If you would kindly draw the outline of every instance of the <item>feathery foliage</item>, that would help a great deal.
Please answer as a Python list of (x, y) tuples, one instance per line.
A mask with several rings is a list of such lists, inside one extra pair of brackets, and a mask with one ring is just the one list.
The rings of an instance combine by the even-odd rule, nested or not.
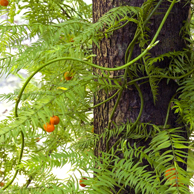
[[(37, 1), (25, 0), (21, 1), (9, 0), (9, 9), (0, 6), (0, 14), (8, 17), (0, 22), (0, 71), (0, 75), (12, 75), (19, 76), (24, 85), (11, 93), (0, 95), (0, 99), (14, 103), (15, 107), (8, 117), (0, 122), (0, 168), (1, 172), (0, 177), (6, 185), (0, 189), (0, 193), (46, 193), (68, 193), (111, 194), (116, 192), (114, 187), (119, 187), (119, 193), (130, 188), (134, 189), (135, 193), (155, 194), (160, 193), (189, 193), (188, 185), (193, 185), (190, 180), (194, 171), (194, 167), (191, 161), (194, 159), (193, 151), (193, 141), (185, 139), (181, 136), (183, 127), (172, 128), (165, 124), (161, 126), (152, 123), (128, 122), (119, 126), (115, 124), (113, 129), (104, 129), (104, 133), (98, 135), (93, 132), (93, 120), (92, 116), (93, 104), (93, 96), (98, 90), (115, 91), (114, 95), (97, 105), (97, 107), (116, 96), (123, 88), (119, 81), (125, 78), (123, 74), (113, 78), (108, 68), (101, 69), (101, 75), (93, 73), (93, 68), (99, 68), (92, 64), (92, 58), (96, 56), (92, 53), (92, 42), (98, 46), (102, 38), (111, 36), (113, 32), (131, 22), (136, 24), (138, 35), (137, 42), (141, 48), (143, 65), (135, 61), (135, 65), (131, 65), (130, 61), (126, 61), (132, 75), (138, 79), (140, 73), (146, 76), (140, 78), (149, 81), (155, 102), (157, 98), (158, 82), (163, 78), (175, 80), (180, 86), (178, 90), (180, 94), (178, 99), (172, 99), (173, 107), (169, 106), (168, 111), (171, 107), (179, 116), (179, 120), (187, 130), (189, 137), (193, 137), (194, 117), (194, 104), (193, 95), (194, 91), (193, 68), (193, 36), (188, 41), (188, 48), (183, 51), (171, 52), (152, 58), (149, 54), (149, 50), (157, 44), (156, 39), (150, 43), (148, 33), (147, 18), (158, 4), (153, 0), (147, 0), (141, 7), (125, 6), (115, 7), (103, 15), (96, 23), (92, 23), (92, 5), (88, 5), (82, 0), (71, 0), (61, 1), (57, 0)], [(106, 152), (102, 152), (98, 158), (94, 154), (94, 148), (101, 137), (107, 141), (113, 137), (117, 137), (117, 142)], [(71, 174), (65, 180), (60, 180), (52, 174), (52, 168), (61, 167), (71, 163)], [(56, 115), (60, 118), (60, 122), (52, 133), (47, 133), (42, 126), (47, 123), (52, 115)], [(131, 145), (128, 139), (138, 139), (145, 140), (150, 139), (149, 147), (140, 146), (135, 143)], [(171, 59), (169, 67), (164, 69), (153, 66), (158, 61), (162, 61), (166, 57)], [(12, 183), (18, 172), (26, 176), (26, 183), (20, 187), (16, 182)], [(22, 11), (24, 12), (24, 24), (15, 23), (14, 17)], [(79, 180), (82, 176), (88, 178), (83, 182), (87, 185), (84, 190), (79, 188)], [(19, 74), (22, 69), (27, 70), (29, 78), (24, 78)], [(72, 73), (72, 79), (67, 81), (63, 75), (67, 72)], [(33, 78), (37, 73), (41, 73), (41, 79), (38, 84)], [(189, 164), (187, 171), (179, 167), (180, 162)], [(186, 24), (193, 28), (193, 16), (190, 22)], [(24, 42), (30, 39), (34, 41), (28, 45)], [(147, 160), (147, 166), (141, 164), (143, 160)], [(135, 79), (124, 86), (134, 84)], [(74, 174), (75, 170), (80, 173), (80, 177)], [(173, 173), (167, 174), (168, 169)], [(141, 91), (139, 93), (142, 99)]]

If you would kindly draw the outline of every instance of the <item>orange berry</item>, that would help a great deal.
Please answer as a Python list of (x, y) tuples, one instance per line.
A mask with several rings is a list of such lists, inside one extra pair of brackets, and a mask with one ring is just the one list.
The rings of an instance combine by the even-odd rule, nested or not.
[(3, 6), (8, 6), (9, 2), (8, 0), (0, 0), (0, 5)]
[(4, 185), (4, 183), (2, 182), (0, 182), (0, 186), (3, 187)]
[(87, 149), (84, 153), (88, 156), (88, 152), (90, 152), (89, 148), (88, 151)]
[(94, 128), (92, 128), (91, 132), (94, 133)]
[(37, 141), (35, 142), (39, 142), (40, 140), (39, 136), (38, 138), (36, 138)]
[[(176, 169), (174, 168), (172, 168), (165, 171), (165, 176), (171, 176), (166, 179), (169, 179), (170, 181), (177, 178), (176, 175)], [(177, 186), (177, 184), (173, 184), (173, 186)], [(174, 176), (173, 177), (173, 175), (174, 175)], [(179, 178), (178, 177), (178, 179), (179, 179)], [(172, 184), (171, 183), (171, 185), (172, 185)]]
[(85, 187), (86, 185), (82, 183), (84, 178), (86, 180), (88, 179), (83, 177), (82, 178), (79, 182), (80, 184), (80, 186)]
[(43, 126), (45, 130), (45, 131), (49, 132), (53, 132), (55, 128), (53, 124), (45, 123), (47, 124)]
[[(170, 184), (174, 186), (172, 187), (175, 187), (179, 185), (178, 181), (179, 183), (179, 180), (175, 181), (177, 180), (173, 181), (177, 183), (172, 184)], [(180, 179), (175, 176), (171, 178), (170, 177), (170, 181), (174, 179)], [(184, 184), (182, 183), (181, 183), (182, 185)]]
[(57, 125), (60, 121), (59, 117), (57, 116), (52, 115), (54, 116), (50, 117), (50, 124)]
[(73, 73), (66, 72), (64, 75), (65, 79), (67, 80), (71, 80), (73, 76)]
[[(169, 176), (169, 175), (175, 175), (176, 173), (174, 172), (176, 169), (175, 168), (172, 168), (165, 171), (165, 176)], [(173, 172), (172, 172), (173, 171)]]

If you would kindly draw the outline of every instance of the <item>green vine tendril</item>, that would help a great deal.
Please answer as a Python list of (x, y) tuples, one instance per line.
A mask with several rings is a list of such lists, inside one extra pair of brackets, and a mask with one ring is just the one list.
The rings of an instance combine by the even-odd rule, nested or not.
[[(91, 108), (94, 108), (110, 100), (114, 97), (119, 93), (116, 103), (113, 110), (116, 110), (124, 88), (125, 86), (126, 85), (127, 72), (128, 67), (133, 64), (147, 54), (147, 52), (155, 46), (160, 41), (156, 41), (157, 38), (171, 10), (176, 2), (176, 0), (173, 0), (162, 21), (158, 29), (151, 42), (143, 52), (138, 56), (129, 62), (131, 53), (132, 55), (133, 47), (138, 37), (140, 33), (140, 32), (137, 33), (127, 49), (126, 52), (125, 58), (126, 64), (123, 65), (118, 67), (112, 68), (101, 67), (101, 66), (79, 59), (70, 57), (64, 57), (52, 60), (46, 63), (37, 69), (26, 81), (21, 89), (16, 101), (15, 108), (15, 117), (18, 118), (18, 106), (21, 99), (21, 97), (26, 87), (35, 74), (45, 67), (55, 62), (61, 61), (64, 60), (70, 60), (75, 61), (86, 64), (92, 67), (103, 70), (110, 71), (115, 71), (123, 69), (125, 69), (124, 77), (124, 81), (122, 87), (122, 89), (118, 90), (115, 94), (106, 100)], [(136, 81), (147, 78), (154, 77), (166, 78), (173, 79), (177, 79), (177, 77), (159, 76), (146, 76), (131, 81), (127, 83), (128, 84), (134, 84), (139, 93), (139, 94), (141, 101), (141, 105), (139, 114), (133, 126), (138, 122), (141, 116), (143, 108), (143, 97), (140, 89), (138, 85), (137, 87)], [(24, 147), (24, 133), (20, 130), (22, 141), (22, 142), (20, 154), (18, 164), (20, 164), (23, 155)], [(4, 187), (2, 189), (4, 190), (10, 186), (12, 184), (16, 177), (19, 171), (19, 169), (17, 169), (13, 177), (9, 183)], [(160, 0), (157, 5), (150, 14), (145, 21), (144, 25), (145, 25), (158, 7), (161, 4), (162, 0)], [(192, 70), (186, 74), (179, 77), (178, 76), (179, 79), (184, 77), (188, 75), (192, 72), (194, 71), (194, 70)], [(110, 123), (113, 116), (114, 112), (112, 112), (108, 126), (109, 129), (110, 127)], [(130, 54), (127, 58), (127, 55), (127, 54), (130, 48), (131, 49)]]

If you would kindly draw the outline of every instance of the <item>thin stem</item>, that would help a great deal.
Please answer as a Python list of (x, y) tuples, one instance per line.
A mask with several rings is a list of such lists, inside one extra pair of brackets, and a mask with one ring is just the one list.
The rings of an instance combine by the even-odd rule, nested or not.
[(97, 107), (107, 102), (116, 96), (121, 90), (120, 88), (117, 92), (114, 92), (116, 93), (109, 98), (98, 104), (94, 106), (89, 108), (90, 109), (96, 108)]
[[(115, 104), (111, 113), (110, 118), (109, 116), (108, 130), (110, 130), (110, 128), (113, 116), (118, 105), (121, 98), (122, 93), (125, 85), (126, 84), (125, 81), (126, 83), (127, 74), (127, 70), (125, 70), (124, 79), (124, 81), (122, 85), (122, 89), (121, 89)], [(109, 141), (107, 141), (106, 144), (106, 150), (108, 153), (109, 149)]]
[(122, 28), (127, 25), (130, 21), (129, 19), (128, 21), (124, 23), (124, 24), (113, 29), (110, 29), (109, 31), (109, 29), (103, 33), (109, 33), (113, 31), (115, 31)]
[[(129, 51), (129, 50), (134, 43), (135, 43), (137, 39), (140, 34), (140, 31), (136, 32), (135, 36), (129, 45), (125, 53), (125, 61), (126, 63), (129, 61), (129, 57), (128, 59), (127, 55)], [(164, 0), (160, 0), (150, 14), (146, 19), (143, 24), (143, 28), (145, 26), (155, 12), (159, 6), (162, 2)]]
[[(18, 164), (22, 163), (21, 162), (22, 156), (23, 156), (24, 144), (24, 135), (22, 131), (20, 132), (21, 134), (22, 142), (20, 154)], [(16, 177), (19, 171), (19, 169), (17, 169), (13, 177), (9, 183), (2, 188), (2, 190), (5, 190), (7, 188), (12, 184)]]
[(110, 71), (115, 71), (119, 70), (124, 69), (129, 66), (136, 62), (137, 61), (141, 58), (150, 50), (158, 43), (158, 41), (153, 44), (148, 45), (148, 47), (138, 56), (128, 63), (127, 63), (124, 65), (118, 67), (112, 68), (108, 68), (104, 67), (88, 62), (81, 59), (79, 59), (71, 57), (63, 57), (52, 60), (43, 65), (44, 66), (40, 68), (42, 69), (45, 65), (46, 66), (49, 64), (60, 61), (65, 60), (70, 60), (75, 61), (86, 64), (92, 67), (99, 69)]
[[(136, 126), (140, 119), (142, 114), (144, 105), (144, 101), (142, 93), (140, 88), (135, 81), (134, 83), (133, 83), (137, 90), (139, 94), (140, 100), (140, 110), (138, 116), (136, 120), (133, 124), (131, 128), (132, 131), (135, 126)], [(130, 76), (130, 72), (128, 72), (129, 75), (131, 79), (133, 79), (131, 75)]]
[[(52, 61), (51, 61), (45, 64), (40, 67), (33, 73), (32, 74), (26, 81), (23, 86), (21, 90), (20, 91), (20, 92), (16, 101), (15, 108), (15, 116), (17, 119), (18, 115), (18, 106), (21, 99), (21, 97), (26, 87), (35, 74), (39, 72), (40, 70), (48, 65), (53, 63), (54, 62), (56, 61), (54, 60)], [(22, 142), (20, 154), (18, 164), (22, 163), (21, 162), (22, 156), (23, 156), (24, 144), (24, 135), (22, 131), (20, 131), (22, 139)], [(10, 186), (12, 184), (16, 177), (19, 171), (19, 169), (17, 169), (12, 179), (11, 180), (6, 186), (1, 189), (4, 190)]]
[(123, 184), (119, 191), (118, 190), (117, 194), (120, 194), (122, 190), (126, 190), (124, 188), (125, 184)]
[(150, 45), (154, 44), (154, 43), (156, 40), (165, 22), (167, 18), (171, 11), (171, 10), (176, 2), (176, 0), (173, 0), (171, 3), (171, 4), (166, 13), (157, 31), (155, 35), (150, 44)]
[[(123, 92), (124, 88), (126, 84), (127, 79), (127, 75), (128, 67), (125, 69), (124, 78), (123, 78), (124, 80), (122, 84), (122, 89), (121, 89), (118, 97), (116, 101), (115, 106), (114, 106), (110, 116), (108, 126), (108, 130), (110, 130), (110, 128), (113, 116), (118, 105), (121, 98), (121, 96)], [(130, 51), (129, 57), (133, 56), (132, 55), (132, 54), (134, 47), (135, 43), (134, 45), (133, 43), (132, 48)], [(106, 144), (106, 149), (108, 153), (109, 150), (109, 141), (107, 141)]]
[(127, 83), (127, 85), (130, 85), (137, 81), (144, 80), (142, 79), (156, 78), (160, 78), (173, 79), (173, 80), (178, 79), (176, 80), (181, 79), (191, 74), (194, 70), (193, 68), (192, 70), (185, 74), (178, 77), (168, 76), (154, 75), (141, 77), (133, 80)]
[(174, 98), (179, 92), (178, 92), (174, 94), (171, 99), (168, 105), (167, 112), (164, 125), (163, 128), (164, 129), (165, 129), (167, 124), (170, 110), (171, 106), (171, 103)]

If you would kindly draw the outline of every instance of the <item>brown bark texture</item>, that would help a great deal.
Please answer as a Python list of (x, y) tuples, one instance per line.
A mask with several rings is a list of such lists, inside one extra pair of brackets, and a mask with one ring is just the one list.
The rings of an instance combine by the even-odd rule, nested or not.
[[(100, 50), (94, 43), (92, 52), (98, 56), (94, 58), (93, 63), (105, 67), (113, 67), (120, 66), (125, 64), (124, 60), (125, 52), (129, 44), (132, 40), (136, 29), (136, 25), (130, 22), (127, 26), (115, 31), (111, 37), (102, 39), (100, 43)], [(150, 51), (152, 57), (172, 51), (182, 51), (186, 46), (185, 42), (181, 36), (180, 31), (184, 24), (184, 21), (187, 20), (188, 15), (189, 5), (184, 6), (186, 2), (182, 1), (176, 3), (171, 12), (157, 39), (161, 42)], [(166, 79), (162, 79), (158, 85), (158, 91), (157, 100), (154, 104), (153, 96), (148, 82), (140, 85), (144, 100), (144, 105), (143, 112), (140, 119), (140, 122), (149, 123), (153, 123), (157, 125), (163, 125), (165, 121), (168, 105), (173, 95), (175, 94), (178, 87), (176, 81), (167, 81)], [(113, 116), (113, 120), (117, 125), (121, 125), (121, 123), (125, 123), (128, 121), (135, 122), (139, 113), (141, 103), (137, 89), (133, 85), (124, 90), (120, 101)], [(138, 6), (139, 8), (144, 2), (144, 0), (93, 0), (93, 19), (95, 23), (102, 15), (112, 8), (122, 5)], [(110, 115), (116, 101), (117, 97), (94, 109), (94, 133), (101, 134), (108, 125)], [(149, 27), (150, 28), (149, 35), (151, 40), (158, 28), (163, 18), (165, 13), (169, 7), (170, 2), (164, 1), (160, 6), (158, 10), (159, 14), (154, 15), (150, 20)], [(94, 97), (94, 104), (98, 104), (106, 99), (111, 95), (114, 94), (114, 91), (107, 92), (101, 89)], [(106, 152), (106, 143), (101, 139), (98, 143), (95, 149), (95, 155), (100, 157), (100, 151)], [(177, 121), (176, 123), (177, 117), (171, 110), (170, 113), (168, 123), (172, 128), (178, 126)], [(169, 66), (169, 59), (168, 58), (154, 65), (164, 68)], [(138, 45), (135, 45), (132, 57), (133, 59), (141, 53)], [(136, 142), (139, 145), (145, 145), (149, 144), (150, 140), (145, 141), (139, 140), (128, 140), (132, 143)], [(116, 71), (110, 73), (114, 77), (124, 74), (124, 70)], [(117, 140), (116, 138), (112, 138), (109, 143), (110, 148)], [(100, 70), (94, 69), (96, 73), (101, 74)]]

